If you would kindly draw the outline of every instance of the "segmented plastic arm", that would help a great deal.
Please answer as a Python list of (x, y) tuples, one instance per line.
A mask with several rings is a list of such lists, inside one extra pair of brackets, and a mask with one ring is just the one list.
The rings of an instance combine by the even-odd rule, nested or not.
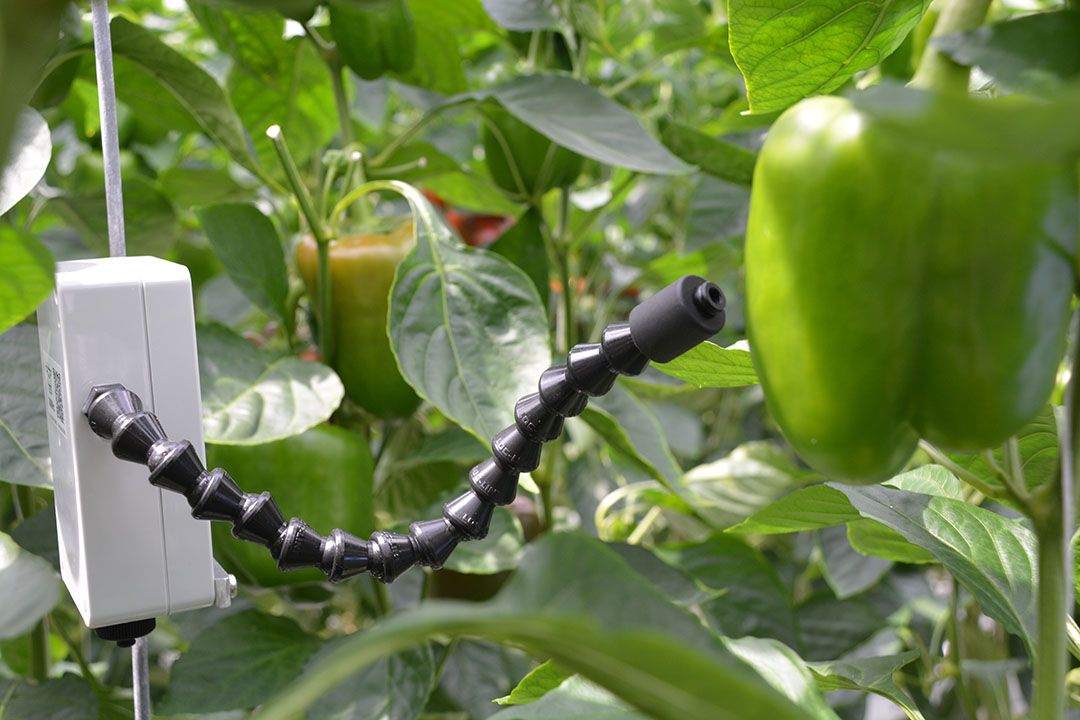
[(334, 583), (365, 572), (388, 584), (416, 563), (438, 570), (460, 542), (485, 538), (495, 507), (510, 504), (516, 496), (519, 474), (538, 468), (543, 444), (560, 436), (565, 418), (581, 414), (590, 398), (608, 393), (619, 375), (639, 375), (650, 361), (668, 362), (717, 333), (725, 322), (725, 299), (719, 287), (696, 276), (685, 276), (632, 310), (628, 321), (606, 326), (599, 343), (577, 345), (569, 351), (565, 364), (551, 367), (539, 377), (538, 391), (517, 400), (514, 424), (497, 433), (491, 442), (492, 456), (469, 470), (470, 490), (443, 505), (443, 517), (411, 523), (408, 535), (376, 530), (366, 541), (338, 528), (323, 537), (298, 518), (286, 519), (269, 493), (245, 493), (223, 468), (207, 470), (188, 440), (169, 440), (155, 415), (143, 409), (140, 397), (118, 384), (94, 386), (82, 410), (95, 434), (111, 441), (112, 452), (118, 459), (148, 465), (150, 484), (185, 495), (196, 518), (231, 522), (234, 537), (266, 546), (282, 571), (316, 566)]

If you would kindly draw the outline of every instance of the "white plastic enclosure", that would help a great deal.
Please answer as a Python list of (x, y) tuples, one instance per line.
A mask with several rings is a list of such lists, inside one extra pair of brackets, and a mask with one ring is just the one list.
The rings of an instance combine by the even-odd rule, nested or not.
[(87, 626), (93, 628), (208, 606), (214, 603), (214, 573), (209, 523), (192, 518), (185, 497), (150, 486), (147, 467), (115, 459), (107, 442), (92, 432), (81, 411), (92, 386), (119, 382), (140, 396), (146, 409), (156, 414), (169, 437), (189, 439), (204, 460), (200, 392), (191, 284), (186, 267), (152, 257), (121, 257), (58, 263), (54, 293), (37, 309), (62, 576)]

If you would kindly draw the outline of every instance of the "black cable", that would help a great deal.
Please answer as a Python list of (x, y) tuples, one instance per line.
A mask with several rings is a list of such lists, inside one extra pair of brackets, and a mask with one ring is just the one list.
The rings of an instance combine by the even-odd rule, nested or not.
[(537, 391), (516, 401), (515, 423), (496, 434), (491, 443), (492, 456), (469, 471), (470, 490), (445, 504), (442, 518), (411, 523), (408, 535), (376, 530), (366, 541), (337, 528), (324, 538), (297, 517), (286, 521), (270, 493), (245, 494), (224, 469), (206, 469), (190, 442), (169, 440), (155, 415), (143, 409), (141, 398), (118, 383), (93, 387), (82, 411), (96, 434), (111, 441), (112, 452), (118, 459), (148, 465), (152, 485), (185, 495), (196, 518), (232, 522), (234, 537), (267, 546), (282, 571), (317, 566), (334, 583), (366, 571), (387, 584), (416, 563), (438, 570), (461, 541), (483, 539), (487, 534), (495, 507), (509, 504), (516, 496), (519, 474), (538, 468), (543, 444), (560, 436), (565, 418), (581, 414), (590, 398), (608, 393), (619, 375), (638, 375), (650, 361), (668, 362), (718, 332), (724, 324), (724, 297), (719, 287), (696, 276), (685, 276), (632, 310), (629, 321), (606, 326), (599, 343), (577, 345), (569, 351), (565, 364), (548, 368), (540, 377)]

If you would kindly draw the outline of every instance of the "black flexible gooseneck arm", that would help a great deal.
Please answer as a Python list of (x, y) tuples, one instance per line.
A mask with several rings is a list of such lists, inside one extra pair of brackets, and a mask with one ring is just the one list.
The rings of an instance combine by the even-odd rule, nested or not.
[(415, 564), (440, 569), (459, 542), (485, 538), (495, 507), (511, 503), (516, 496), (519, 474), (538, 468), (543, 444), (560, 436), (565, 418), (581, 414), (590, 398), (608, 393), (619, 375), (638, 375), (650, 361), (668, 362), (720, 331), (725, 321), (725, 299), (719, 287), (696, 276), (684, 276), (632, 310), (629, 321), (606, 326), (599, 343), (575, 345), (569, 352), (565, 364), (549, 368), (539, 378), (538, 391), (516, 401), (514, 424), (496, 434), (491, 443), (492, 456), (469, 471), (470, 490), (445, 504), (442, 518), (411, 523), (408, 535), (376, 530), (366, 541), (337, 528), (324, 538), (297, 517), (287, 521), (269, 493), (245, 494), (223, 468), (207, 471), (190, 442), (168, 440), (156, 416), (144, 409), (139, 396), (118, 384), (94, 386), (82, 410), (95, 434), (110, 441), (115, 457), (148, 466), (150, 484), (185, 495), (197, 519), (231, 521), (235, 537), (267, 546), (282, 571), (317, 566), (335, 583), (366, 571), (387, 584)]

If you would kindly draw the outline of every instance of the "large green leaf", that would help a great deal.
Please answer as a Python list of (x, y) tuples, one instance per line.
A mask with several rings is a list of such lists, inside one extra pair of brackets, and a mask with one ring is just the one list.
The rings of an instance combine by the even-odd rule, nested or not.
[(608, 394), (591, 402), (581, 417), (617, 451), (652, 477), (679, 494), (683, 493), (682, 471), (671, 450), (658, 420), (645, 404), (628, 391), (616, 385)]
[(684, 477), (689, 492), (685, 499), (716, 529), (727, 528), (740, 522), (769, 505), (803, 479), (803, 475), (776, 446), (765, 442), (752, 442), (738, 447), (725, 457), (689, 470)]
[(1038, 13), (983, 27), (934, 39), (932, 44), (957, 63), (967, 66), (977, 66), (1004, 86), (1016, 90), (1037, 92), (1056, 88), (1080, 75), (1080, 12), (1067, 10), (1059, 12)]
[[(151, 32), (118, 15), (111, 22), (113, 48), (118, 61), (116, 66), (118, 95), (123, 101), (149, 119), (159, 117), (167, 105), (180, 108), (212, 139), (228, 152), (234, 160), (258, 174), (259, 170), (249, 154), (243, 127), (223, 90), (206, 71), (164, 43)], [(152, 79), (166, 94), (156, 91), (145, 79)]]
[(28, 100), (41, 76), (41, 72), (57, 44), (61, 27), (61, 19), (69, 4), (68, 0), (37, 0), (33, 2), (20, 2), (16, 0), (6, 0), (0, 4), (0, 100), (0, 168), (4, 164), (18, 117), (23, 106)]
[[(739, 661), (687, 611), (678, 608), (598, 542), (578, 535), (549, 535), (530, 547), (520, 569), (495, 600), (482, 604), (430, 603), (386, 620), (344, 642), (337, 650), (310, 666), (302, 677), (262, 711), (264, 720), (292, 718), (344, 679), (381, 657), (416, 644), (433, 635), (475, 635), (518, 643), (535, 653), (548, 656), (568, 670), (578, 672), (654, 718), (676, 720), (782, 720), (810, 717)], [(567, 576), (578, 580), (567, 585)]]
[(690, 575), (699, 583), (719, 595), (701, 607), (712, 624), (725, 636), (738, 637), (747, 636), (775, 638), (789, 645), (797, 645), (797, 634), (791, 597), (774, 568), (759, 552), (738, 538), (728, 535), (717, 535), (701, 543), (667, 548), (657, 551), (661, 557)]
[(814, 677), (807, 665), (793, 650), (776, 640), (751, 637), (726, 640), (726, 645), (733, 653), (752, 666), (773, 686), (818, 720), (840, 720), (817, 689)]
[(507, 29), (522, 32), (548, 29), (554, 27), (556, 22), (552, 0), (483, 0), (483, 5), (488, 14), (501, 26)]
[(836, 487), (862, 516), (876, 520), (897, 532), (910, 542), (927, 550), (975, 597), (984, 613), (996, 620), (1031, 646), (1035, 633), (1037, 573), (1037, 544), (1034, 534), (1022, 521), (1005, 518), (992, 512), (957, 500), (882, 487)]
[(437, 211), (418, 190), (400, 182), (381, 184), (404, 195), (413, 211), (416, 245), (398, 267), (392, 291), (389, 315), (389, 335), (401, 372), (417, 392), (485, 444), (497, 432), (513, 422), (513, 408), (517, 398), (533, 391), (540, 374), (549, 365), (551, 354), (546, 316), (532, 282), (522, 271), (501, 256), (465, 247)]
[(8, 225), (0, 226), (0, 333), (26, 318), (48, 296), (53, 287), (55, 265), (50, 251), (35, 238)]
[(661, 136), (663, 142), (673, 153), (687, 162), (697, 166), (704, 172), (726, 181), (747, 187), (751, 185), (757, 154), (735, 144), (713, 137), (691, 127), (673, 121), (663, 124)]
[(865, 595), (842, 600), (838, 599), (826, 590), (809, 598), (797, 607), (797, 617), (801, 639), (800, 651), (803, 658), (814, 661), (832, 660), (854, 650), (882, 629), (886, 622), (886, 618)]
[(328, 419), (344, 398), (344, 389), (339, 378), (330, 368), (314, 362), (307, 362), (291, 356), (280, 357), (257, 348), (224, 326), (204, 323), (197, 328), (205, 440), (221, 444), (258, 444), (298, 434)]
[(405, 83), (446, 95), (464, 92), (468, 87), (465, 75), (465, 64), (459, 46), (460, 34), (490, 24), (475, 0), (460, 0), (450, 3), (439, 0), (410, 0), (416, 35), (416, 54), (412, 67), (407, 72), (394, 75)]
[(592, 87), (579, 81), (562, 75), (539, 74), (521, 76), (493, 88), (477, 93), (475, 97), (492, 97), (514, 116), (554, 142), (579, 154), (605, 164), (653, 174), (681, 174), (692, 169), (651, 136), (631, 112)]
[(291, 152), (298, 163), (303, 163), (320, 153), (339, 128), (333, 109), (335, 100), (327, 68), (311, 44), (298, 36), (289, 40), (282, 57), (282, 67), (274, 76), (256, 76), (241, 69), (230, 73), (227, 83), (230, 98), (251, 138), (260, 163), (278, 174), (280, 166), (272, 143), (266, 135), (267, 128), (275, 124), (281, 127)]
[(205, 629), (194, 638), (189, 649), (173, 665), (169, 687), (158, 709), (165, 714), (186, 713), (200, 714), (254, 707), (262, 703), (283, 685), (298, 676), (304, 664), (321, 643), (317, 637), (307, 634), (294, 622), (286, 618), (273, 616), (254, 610), (248, 610), (227, 617)]
[(572, 676), (562, 670), (554, 663), (550, 661), (545, 661), (533, 669), (518, 683), (510, 694), (504, 697), (496, 699), (492, 702), (502, 705), (523, 705), (533, 703), (557, 688)]
[(200, 24), (207, 32), (221, 51), (227, 54), (234, 63), (248, 72), (260, 77), (272, 77), (285, 69), (285, 59), (288, 54), (288, 46), (283, 36), (285, 23), (281, 15), (271, 11), (255, 11), (239, 8), (218, 7), (200, 0), (189, 0), (187, 5)]
[[(126, 246), (130, 254), (164, 255), (171, 251), (179, 233), (176, 212), (171, 203), (152, 181), (141, 175), (131, 174), (123, 178), (123, 191)], [(108, 227), (105, 209), (105, 191), (103, 184), (93, 191), (60, 195), (50, 199), (49, 207), (55, 209), (79, 235), (85, 245), (104, 254), (108, 247)]]
[[(309, 720), (413, 720), (421, 714), (436, 681), (436, 662), (430, 644), (423, 644), (380, 660), (354, 675), (321, 698), (306, 715)], [(309, 663), (316, 663), (347, 640), (339, 638), (326, 644), (310, 657)]]
[(851, 504), (840, 490), (826, 485), (815, 485), (796, 490), (752, 515), (744, 521), (730, 528), (729, 532), (744, 534), (782, 534), (810, 530), (842, 524), (859, 519), (860, 515), (852, 508)]
[(37, 327), (29, 325), (19, 325), (8, 330), (0, 336), (0, 400), (0, 480), (16, 484), (46, 486), (51, 484), (48, 440)]
[(243, 293), (258, 307), (280, 320), (286, 317), (286, 296), (288, 292), (288, 279), (282, 244), (273, 223), (252, 204), (240, 203), (221, 203), (200, 208), (195, 211), (200, 224), (226, 271)]
[(733, 348), (723, 348), (710, 342), (704, 342), (668, 363), (662, 363), (655, 365), (660, 371), (701, 388), (711, 387), (722, 388), (754, 385), (759, 382), (753, 366), (750, 351)]
[(8, 535), (0, 533), (0, 640), (17, 637), (27, 632), (56, 605), (60, 597), (59, 578), (48, 562), (24, 550)]
[(43, 177), (51, 159), (52, 145), (48, 124), (36, 111), (30, 108), (23, 108), (17, 117), (10, 149), (6, 163), (0, 165), (0, 215), (4, 214), (31, 191)]
[[(1059, 450), (1058, 431), (1054, 406), (1046, 405), (1038, 416), (1017, 433), (1021, 469), (1025, 485), (1031, 490), (1056, 479), (1059, 473)], [(984, 455), (980, 453), (951, 453), (950, 458), (960, 466), (976, 475), (983, 483), (1000, 490), (1004, 489), (1000, 478), (988, 464)], [(999, 468), (1006, 466), (1001, 448), (992, 451), (995, 462)]]
[(858, 552), (849, 540), (847, 528), (838, 526), (821, 529), (817, 534), (817, 545), (821, 555), (823, 573), (827, 583), (838, 599), (845, 599), (860, 594), (876, 584), (892, 568), (892, 561)]
[(82, 677), (72, 674), (65, 674), (61, 677), (51, 679), (34, 685), (17, 679), (10, 691), (0, 685), (5, 701), (3, 705), (4, 717), (14, 720), (103, 720), (104, 714), (99, 715), (99, 698), (90, 684)]
[(846, 661), (810, 663), (809, 668), (817, 677), (819, 687), (824, 690), (854, 690), (874, 693), (890, 700), (899, 706), (911, 720), (925, 720), (915, 702), (907, 691), (899, 687), (893, 680), (894, 673), (919, 657), (919, 652), (914, 650), (900, 655), (867, 658), (861, 657)]
[(832, 92), (856, 73), (874, 66), (896, 49), (914, 27), (929, 4), (929, 0), (827, 0), (817, 3), (792, 3), (785, 0), (728, 0), (730, 50), (745, 79), (751, 113), (765, 113), (783, 109), (806, 96)]
[(246, 7), (262, 10), (273, 9), (288, 17), (300, 20), (308, 20), (319, 4), (318, 0), (207, 0), (212, 4), (216, 5)]
[(492, 522), (487, 537), (480, 541), (461, 544), (447, 561), (444, 568), (467, 574), (492, 574), (517, 568), (525, 543), (521, 524), (511, 512), (504, 508), (497, 508), (492, 518)]

